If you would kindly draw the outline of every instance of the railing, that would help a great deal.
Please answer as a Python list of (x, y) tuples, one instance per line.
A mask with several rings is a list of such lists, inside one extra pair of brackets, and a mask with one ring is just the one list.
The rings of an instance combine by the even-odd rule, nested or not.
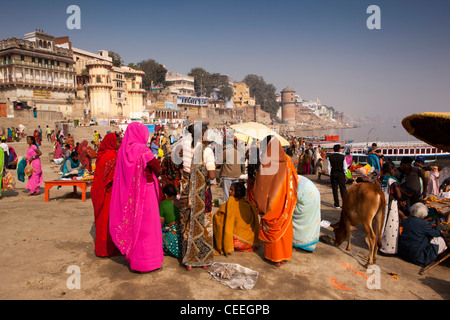
[(26, 61), (11, 59), (13, 60), (1, 61), (0, 62), (0, 66), (12, 64), (20, 65), (24, 66), (35, 67), (44, 68), (54, 70), (62, 71), (75, 72), (75, 68), (69, 68), (58, 66), (40, 63)]
[(31, 84), (40, 85), (50, 85), (58, 87), (70, 87), (75, 88), (75, 85), (71, 82), (50, 81), (46, 80), (42, 80), (14, 79), (14, 80), (10, 78), (11, 79), (0, 79), (0, 84), (12, 84), (33, 85)]

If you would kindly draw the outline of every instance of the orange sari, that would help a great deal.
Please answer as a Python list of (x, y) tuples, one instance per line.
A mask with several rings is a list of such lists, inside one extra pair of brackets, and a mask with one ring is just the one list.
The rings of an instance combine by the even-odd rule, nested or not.
[(292, 220), (293, 214), (297, 201), (297, 196), (296, 192), (298, 183), (298, 179), (296, 170), (290, 158), (285, 153), (278, 139), (273, 136), (267, 146), (267, 150), (263, 155), (261, 166), (255, 181), (254, 192), (254, 197), (261, 215), (261, 226), (259, 234), (259, 238), (264, 242), (264, 255), (266, 259), (276, 263), (292, 259), (293, 234), (293, 227)]

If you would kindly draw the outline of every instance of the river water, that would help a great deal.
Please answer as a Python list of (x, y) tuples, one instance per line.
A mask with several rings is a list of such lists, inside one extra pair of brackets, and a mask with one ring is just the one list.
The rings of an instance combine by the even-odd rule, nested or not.
[(323, 129), (299, 130), (295, 132), (297, 136), (311, 136), (322, 137), (325, 135), (339, 135), (340, 140), (355, 140), (352, 142), (410, 142), (419, 141), (415, 137), (409, 134), (403, 127), (400, 121), (390, 121), (388, 122), (372, 122), (363, 124), (360, 126), (355, 128), (337, 129)]

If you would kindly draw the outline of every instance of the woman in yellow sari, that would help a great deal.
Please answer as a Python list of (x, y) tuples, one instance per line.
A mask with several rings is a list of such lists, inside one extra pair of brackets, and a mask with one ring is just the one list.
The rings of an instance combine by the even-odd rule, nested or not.
[(294, 166), (290, 157), (286, 155), (278, 139), (273, 136), (268, 136), (262, 141), (261, 150), (261, 166), (255, 181), (254, 194), (256, 203), (261, 216), (261, 226), (259, 234), (259, 238), (264, 242), (264, 255), (265, 259), (270, 261), (278, 267), (292, 258), (293, 234), (293, 214), (297, 201), (297, 193), (298, 177)]
[(213, 231), (216, 249), (216, 254), (222, 254), (227, 255), (234, 251), (241, 252), (251, 252), (261, 244), (258, 238), (259, 228), (259, 221), (258, 212), (256, 208), (250, 201), (246, 199), (246, 192), (244, 184), (240, 182), (232, 183), (230, 188), (228, 201), (221, 206), (214, 216), (213, 223)]

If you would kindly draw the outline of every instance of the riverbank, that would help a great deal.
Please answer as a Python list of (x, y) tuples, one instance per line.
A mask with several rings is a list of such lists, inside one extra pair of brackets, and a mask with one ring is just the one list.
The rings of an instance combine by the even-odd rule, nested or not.
[[(368, 252), (363, 229), (360, 225), (352, 234), (352, 252), (345, 251), (346, 242), (337, 248), (328, 240), (335, 237), (329, 227), (321, 227), (321, 239), (314, 254), (294, 250), (292, 259), (279, 269), (263, 260), (263, 247), (252, 253), (234, 253), (228, 257), (220, 256), (214, 257), (217, 262), (235, 263), (259, 272), (256, 285), (249, 291), (233, 290), (212, 279), (207, 270), (196, 268), (188, 273), (176, 258), (165, 257), (161, 270), (146, 274), (137, 274), (129, 271), (124, 257), (100, 258), (94, 255), (94, 220), (92, 204), (89, 191), (86, 202), (68, 196), (72, 191), (72, 187), (53, 188), (50, 193), (50, 202), (44, 202), (44, 185), (41, 186), (41, 195), (29, 198), (25, 183), (18, 181), (15, 190), (3, 192), (0, 201), (1, 244), (2, 262), (0, 266), (0, 299), (8, 300), (188, 300), (290, 300), (450, 300), (450, 259), (423, 275), (419, 275), (421, 267), (408, 263), (397, 257), (378, 256), (377, 264), (380, 269), (381, 289), (368, 289), (367, 282), (368, 273), (364, 266)], [(321, 219), (333, 223), (339, 220), (340, 212), (332, 207), (332, 195), (329, 180), (317, 180), (316, 176), (307, 176), (315, 183), (321, 194)], [(51, 145), (44, 140), (41, 149), (43, 153), (42, 162), (45, 180), (58, 178), (58, 167), (50, 162)], [(70, 289), (66, 283), (71, 274), (67, 272), (72, 265), (80, 268), (81, 289)], [(24, 141), (11, 143), (19, 156), (24, 155), (27, 146)], [(213, 198), (221, 199), (222, 189), (212, 187)], [(75, 132), (77, 139), (90, 133), (87, 128), (85, 133)]]

